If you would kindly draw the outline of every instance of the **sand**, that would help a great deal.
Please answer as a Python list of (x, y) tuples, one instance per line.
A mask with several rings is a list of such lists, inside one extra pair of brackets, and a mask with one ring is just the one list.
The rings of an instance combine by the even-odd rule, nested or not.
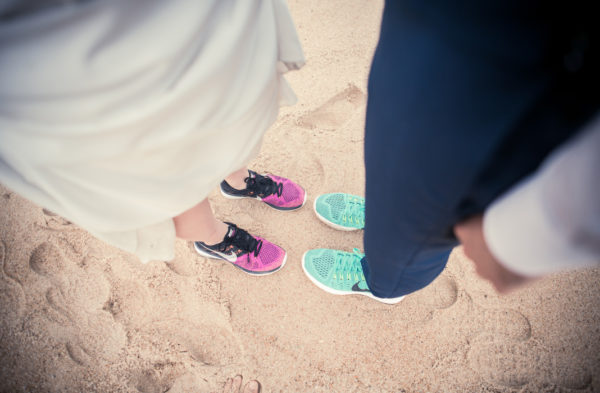
[(266, 392), (600, 392), (600, 268), (553, 275), (509, 296), (498, 296), (488, 283), (478, 278), (459, 247), (452, 254), (447, 268), (433, 284), (392, 307), (361, 296), (332, 296), (313, 286), (303, 273), (299, 260), (306, 249), (324, 247), (348, 250), (362, 246), (362, 232), (340, 233), (320, 223), (311, 208), (315, 195), (337, 191), (364, 194), (364, 174), (362, 150), (368, 68), (376, 42), (382, 7), (381, 1), (300, 0), (289, 3), (308, 59), (306, 67), (288, 77), (300, 99), (296, 106), (282, 109), (280, 119), (267, 133), (260, 155), (250, 164), (251, 168), (290, 177), (305, 187), (309, 195), (307, 206), (296, 212), (279, 212), (253, 200), (230, 201), (213, 192), (210, 198), (218, 217), (229, 220), (286, 248), (289, 262), (278, 274), (254, 278), (223, 262), (200, 258), (186, 242), (177, 241), (175, 261), (142, 264), (133, 256), (102, 243), (69, 222), (33, 204), (5, 188), (0, 188), (0, 392), (218, 392), (228, 378), (238, 374), (259, 380)]

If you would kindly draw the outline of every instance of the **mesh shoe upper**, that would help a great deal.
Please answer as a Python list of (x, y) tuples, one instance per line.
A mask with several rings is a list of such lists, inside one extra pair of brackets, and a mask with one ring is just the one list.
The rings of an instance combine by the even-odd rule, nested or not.
[(365, 221), (365, 202), (364, 198), (350, 194), (340, 193), (331, 193), (329, 194), (323, 194), (317, 197), (315, 201), (315, 211), (324, 222), (348, 229), (360, 229), (364, 228)]
[(303, 205), (306, 199), (306, 193), (301, 187), (289, 179), (269, 174), (267, 175), (261, 175), (253, 171), (249, 170), (249, 176), (245, 179), (246, 185), (246, 189), (238, 190), (232, 187), (224, 180), (221, 184), (221, 190), (226, 196), (239, 197), (246, 197), (259, 199), (277, 209), (284, 210), (291, 210), (299, 208)]
[(338, 295), (358, 294), (366, 296), (386, 304), (395, 304), (402, 300), (404, 296), (393, 298), (379, 298), (372, 294), (367, 284), (363, 271), (361, 261), (364, 256), (358, 249), (354, 249), (352, 253), (337, 250), (327, 249), (314, 249), (306, 252), (302, 259), (302, 266), (305, 273), (310, 280), (318, 287), (330, 293)]
[(201, 248), (203, 254), (216, 258), (227, 260), (248, 273), (260, 274), (273, 272), (282, 267), (285, 262), (286, 254), (284, 250), (276, 245), (260, 237), (254, 237), (244, 230), (228, 222), (229, 230), (223, 241), (215, 245), (210, 246), (200, 242), (195, 243), (196, 249)]
[(356, 287), (360, 291), (368, 290), (360, 261), (364, 255), (355, 248), (353, 253), (328, 249), (317, 249), (308, 251), (304, 258), (304, 267), (305, 271), (322, 284), (336, 291), (353, 292)]

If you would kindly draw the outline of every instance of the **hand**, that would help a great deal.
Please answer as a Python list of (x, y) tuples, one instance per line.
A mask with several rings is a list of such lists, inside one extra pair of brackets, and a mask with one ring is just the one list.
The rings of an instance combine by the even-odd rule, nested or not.
[(462, 244), (464, 248), (465, 255), (472, 260), (475, 265), (476, 271), (481, 277), (491, 282), (498, 292), (502, 293), (506, 293), (534, 279), (525, 277), (515, 273), (507, 269), (493, 256), (486, 243), (483, 233), (483, 217), (479, 215), (468, 219), (454, 226), (454, 230), (455, 234)]

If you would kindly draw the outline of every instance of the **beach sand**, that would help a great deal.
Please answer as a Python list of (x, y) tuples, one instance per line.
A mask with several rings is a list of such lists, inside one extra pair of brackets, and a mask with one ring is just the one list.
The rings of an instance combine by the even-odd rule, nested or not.
[(447, 268), (432, 285), (411, 295), (395, 306), (386, 305), (361, 296), (332, 296), (318, 289), (305, 277), (299, 260), (306, 249), (323, 247), (347, 250), (362, 246), (362, 232), (337, 232), (318, 220), (311, 207), (317, 194), (340, 191), (364, 195), (363, 138), (368, 68), (377, 41), (382, 1), (296, 0), (289, 3), (307, 56), (307, 66), (287, 77), (299, 97), (298, 105), (282, 109), (280, 119), (266, 134), (261, 152), (249, 167), (289, 177), (304, 186), (309, 196), (305, 208), (295, 212), (280, 212), (254, 200), (227, 201), (215, 189), (210, 198), (217, 215), (282, 246), (288, 251), (288, 263), (278, 274), (254, 278), (225, 263), (199, 257), (187, 242), (177, 241), (175, 261), (140, 263), (136, 257), (108, 246), (67, 221), (31, 203), (5, 188), (0, 188), (0, 392), (219, 392), (226, 379), (240, 373), (246, 379), (258, 379), (267, 392), (600, 392), (600, 268), (553, 275), (508, 296), (500, 296), (476, 274), (459, 247), (452, 254)]

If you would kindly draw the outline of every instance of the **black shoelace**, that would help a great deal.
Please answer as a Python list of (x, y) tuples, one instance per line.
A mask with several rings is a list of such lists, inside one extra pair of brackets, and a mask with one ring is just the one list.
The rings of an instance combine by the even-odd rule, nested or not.
[(238, 227), (234, 224), (230, 223), (225, 223), (230, 226), (234, 228), (235, 232), (232, 237), (226, 237), (223, 242), (219, 243), (219, 251), (224, 252), (232, 245), (243, 251), (250, 253), (253, 253), (256, 258), (260, 252), (263, 243), (262, 240), (258, 240), (251, 235), (246, 231)]
[(245, 181), (247, 185), (247, 189), (262, 197), (265, 197), (276, 193), (278, 197), (281, 197), (283, 189), (283, 184), (273, 181), (271, 178), (252, 172), (255, 177), (247, 177)]

